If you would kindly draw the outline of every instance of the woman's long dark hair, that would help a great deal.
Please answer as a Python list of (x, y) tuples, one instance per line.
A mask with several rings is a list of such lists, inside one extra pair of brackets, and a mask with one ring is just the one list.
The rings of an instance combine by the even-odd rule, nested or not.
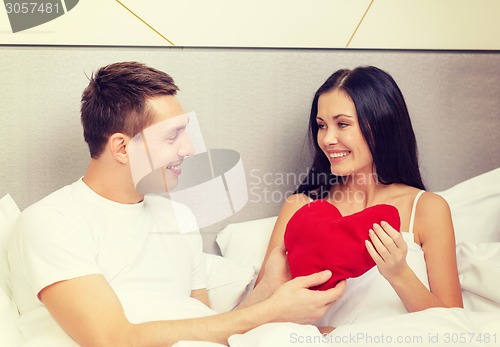
[(324, 93), (336, 89), (344, 91), (354, 103), (361, 131), (369, 147), (376, 170), (376, 175), (378, 182), (384, 184), (401, 183), (421, 189), (425, 189), (419, 170), (416, 139), (403, 95), (393, 78), (387, 73), (380, 69), (372, 66), (354, 68), (353, 70), (343, 69), (335, 71), (315, 93), (311, 109), (309, 123), (309, 132), (310, 140), (313, 145), (314, 160), (306, 178), (294, 193), (303, 193), (313, 198), (323, 198), (330, 192), (330, 188), (339, 181), (339, 177), (331, 174), (329, 160), (319, 146), (317, 141), (318, 127), (316, 119), (318, 110), (318, 99)]

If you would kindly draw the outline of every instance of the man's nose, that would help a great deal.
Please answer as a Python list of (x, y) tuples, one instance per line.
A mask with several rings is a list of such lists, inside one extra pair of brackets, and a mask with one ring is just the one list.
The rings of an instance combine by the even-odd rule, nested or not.
[(193, 155), (195, 151), (194, 145), (189, 137), (185, 131), (182, 135), (182, 136), (178, 152), (178, 155), (182, 157)]

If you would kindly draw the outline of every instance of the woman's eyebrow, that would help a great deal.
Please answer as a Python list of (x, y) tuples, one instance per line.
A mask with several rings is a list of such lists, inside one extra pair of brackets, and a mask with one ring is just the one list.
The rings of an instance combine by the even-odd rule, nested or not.
[(339, 119), (337, 118), (343, 117), (354, 118), (353, 116), (346, 114), (339, 114), (335, 116), (332, 117), (335, 119)]
[[(353, 116), (346, 114), (339, 114), (331, 117), (336, 120), (337, 119), (341, 117), (355, 118)], [(319, 120), (324, 121), (322, 117), (321, 119), (321, 116), (317, 116), (316, 119)]]

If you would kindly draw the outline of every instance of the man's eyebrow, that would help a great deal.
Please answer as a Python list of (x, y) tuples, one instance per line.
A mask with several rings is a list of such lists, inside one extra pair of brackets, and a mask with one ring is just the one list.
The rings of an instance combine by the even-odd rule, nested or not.
[(176, 127), (174, 127), (175, 131), (179, 131), (185, 129), (189, 123), (190, 122), (190, 118), (188, 118), (186, 124), (181, 125)]
[(184, 126), (179, 126), (170, 128), (165, 131), (165, 134), (168, 135), (174, 134), (186, 128), (185, 124)]
[(176, 131), (184, 130), (187, 126), (187, 123), (186, 125), (180, 126), (175, 128)]
[(186, 128), (190, 121), (189, 117), (186, 123), (186, 124), (181, 125), (179, 126), (175, 126), (167, 130), (168, 133), (175, 132), (182, 130)]

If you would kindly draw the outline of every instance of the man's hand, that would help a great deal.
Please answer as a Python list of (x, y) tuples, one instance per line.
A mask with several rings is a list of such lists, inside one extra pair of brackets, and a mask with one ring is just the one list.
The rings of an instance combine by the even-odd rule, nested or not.
[(320, 317), (324, 315), (330, 304), (337, 300), (344, 293), (345, 287), (345, 280), (338, 283), (335, 287), (325, 291), (319, 291), (307, 289), (326, 282), (331, 276), (331, 272), (327, 270), (306, 276), (298, 277), (282, 285), (273, 295), (269, 300), (272, 302), (278, 312), (278, 321), (291, 321), (304, 324), (311, 324), (317, 321)]
[(309, 288), (319, 285), (327, 281), (331, 276), (331, 272), (327, 270), (306, 276), (296, 278), (292, 280), (289, 270), (284, 243), (273, 249), (265, 266), (263, 278), (246, 299), (243, 303), (239, 305), (239, 309), (250, 306), (266, 300), (272, 306), (277, 314), (274, 321), (290, 321), (298, 323), (313, 323), (325, 313), (331, 303), (337, 300), (343, 293), (345, 289), (345, 281), (339, 282), (335, 287), (325, 291), (320, 291), (310, 290)]

